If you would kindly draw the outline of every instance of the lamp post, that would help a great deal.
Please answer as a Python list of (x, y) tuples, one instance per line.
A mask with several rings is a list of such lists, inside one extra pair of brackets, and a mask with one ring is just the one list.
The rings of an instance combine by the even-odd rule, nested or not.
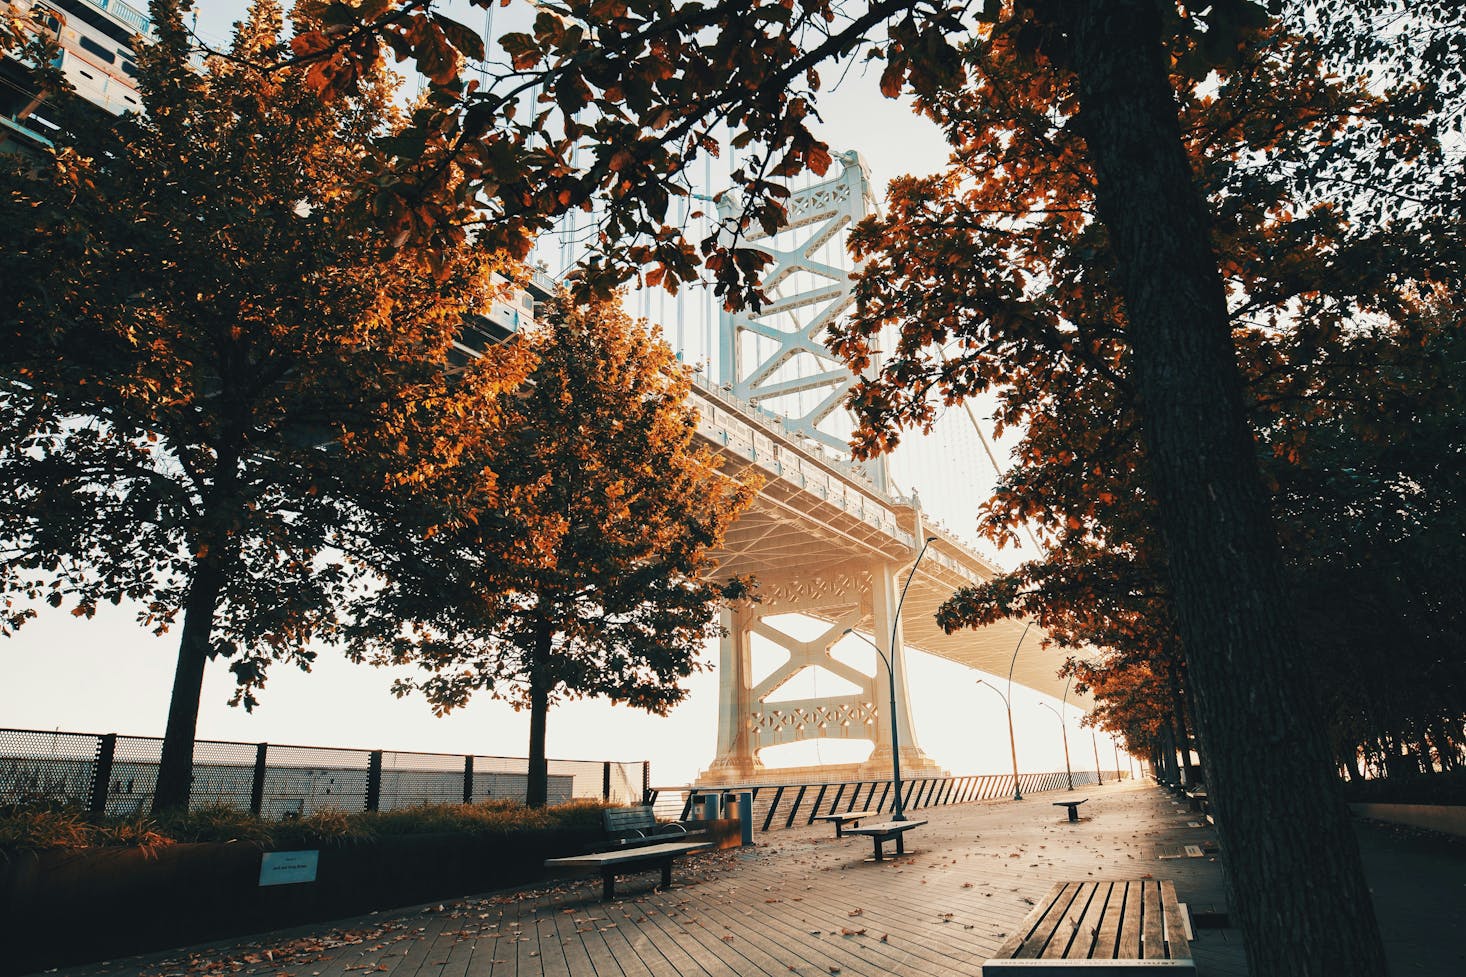
[(1042, 702), (1038, 704), (1057, 716), (1060, 723), (1065, 755), (1067, 787), (1069, 791), (1073, 791), (1072, 774), (1069, 751), (1067, 741), (1067, 727), (1062, 714), (1047, 704)]
[(1014, 801), (1022, 801), (1022, 796), (1018, 781), (1019, 777), (1016, 756), (1016, 744), (1012, 719), (1011, 700), (1012, 673), (1016, 664), (1016, 658), (1032, 622), (1026, 624), (1010, 660), (1010, 667), (1008, 675), (1008, 695), (1006, 696), (994, 686), (981, 679), (977, 680), (977, 685), (985, 685), (999, 695), (1003, 700), (1008, 713), (1008, 723), (1010, 738), (1010, 752), (1012, 757), (1014, 784)]
[(853, 635), (869, 644), (875, 651), (888, 672), (889, 700), (893, 773), (893, 786), (895, 795), (891, 821), (905, 821), (899, 754), (899, 738), (896, 705), (896, 676), (892, 658), (900, 624), (900, 614), (904, 601), (917, 568), (927, 549), (938, 538), (933, 536), (926, 538), (913, 563), (896, 605), (893, 616), (889, 647), (892, 654), (888, 655), (873, 641), (851, 628), (845, 628), (844, 635)]
[(1016, 746), (1011, 707), (1008, 699), (1001, 690), (982, 679), (978, 679), (976, 684), (988, 688), (998, 694), (1004, 703), (1007, 714), (1014, 783), (1014, 801), (1021, 801), (1022, 797), (1019, 782), (1018, 766), (1016, 759)]
[(1092, 729), (1092, 741), (1096, 763), (1097, 780), (1099, 785), (1103, 785), (1102, 775), (1100, 769), (1100, 763), (1097, 744), (1097, 736)]

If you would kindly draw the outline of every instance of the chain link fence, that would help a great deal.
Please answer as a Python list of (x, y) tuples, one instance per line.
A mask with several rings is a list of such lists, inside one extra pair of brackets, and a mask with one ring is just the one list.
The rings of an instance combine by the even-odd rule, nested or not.
[[(519, 758), (200, 740), (196, 742), (190, 807), (221, 806), (250, 811), (272, 819), (303, 817), (325, 809), (387, 811), (428, 803), (470, 803), (493, 799), (524, 800), (527, 789), (528, 760)], [(150, 810), (162, 745), (161, 738), (0, 728), (0, 806), (53, 800), (70, 803), (96, 814), (124, 816)], [(582, 797), (625, 804), (641, 803), (649, 780), (647, 762), (548, 760), (548, 801), (553, 805)]]

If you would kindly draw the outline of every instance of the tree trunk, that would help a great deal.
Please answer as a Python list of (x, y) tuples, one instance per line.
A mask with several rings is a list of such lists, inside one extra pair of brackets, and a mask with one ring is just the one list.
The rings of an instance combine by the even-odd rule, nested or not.
[(1167, 679), (1172, 701), (1172, 716), (1178, 744), (1178, 760), (1180, 781), (1184, 786), (1193, 787), (1198, 783), (1197, 772), (1192, 760), (1192, 725), (1188, 720), (1188, 711), (1186, 699), (1179, 675), (1179, 666), (1173, 661), (1169, 661), (1166, 667)]
[(191, 791), (194, 745), (204, 672), (210, 653), (212, 624), (224, 578), (219, 555), (212, 551), (195, 561), (194, 573), (188, 592), (174, 680), (152, 808), (155, 813), (187, 809)]
[(1196, 713), (1209, 753), (1231, 910), (1241, 929), (1252, 975), (1384, 975), (1384, 955), (1356, 844), (1338, 788), (1323, 730), (1297, 657), (1297, 627), (1289, 612), (1280, 559), (1246, 417), (1220, 273), (1210, 246), (1204, 205), (1185, 157), (1156, 6), (1151, 0), (1092, 0), (1069, 9), (1082, 129), (1097, 177), (1097, 207), (1115, 257), (1131, 350), (1130, 371), (1138, 396), (1161, 535), (1168, 550), (1169, 580), (1186, 655)]
[(549, 665), (552, 643), (552, 633), (548, 624), (541, 622), (536, 625), (530, 675), (530, 726), (526, 802), (528, 806), (538, 808), (546, 806), (548, 798), (548, 780), (546, 750), (546, 731), (549, 691)]

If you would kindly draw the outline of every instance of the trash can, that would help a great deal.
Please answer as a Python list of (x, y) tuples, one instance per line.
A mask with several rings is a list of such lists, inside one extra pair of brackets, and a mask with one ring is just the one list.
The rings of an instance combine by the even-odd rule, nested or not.
[(715, 792), (694, 793), (691, 808), (691, 817), (695, 820), (714, 820), (720, 817), (721, 795)]

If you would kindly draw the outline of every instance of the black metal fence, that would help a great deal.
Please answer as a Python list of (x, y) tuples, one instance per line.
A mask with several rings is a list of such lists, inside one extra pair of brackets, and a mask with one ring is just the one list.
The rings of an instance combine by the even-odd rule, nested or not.
[[(691, 814), (696, 794), (751, 793), (754, 824), (762, 831), (811, 824), (818, 815), (861, 810), (888, 812), (894, 810), (895, 798), (890, 778), (873, 780), (680, 788), (655, 788), (649, 793), (659, 818), (686, 818)], [(1013, 775), (972, 775), (918, 778), (902, 781), (903, 807), (907, 811), (1014, 795)], [(1023, 794), (1067, 789), (1070, 775), (1061, 771), (1019, 775), (1018, 784)], [(1127, 770), (1104, 771), (1073, 771), (1071, 780), (1075, 788), (1130, 778)]]
[[(305, 816), (324, 809), (386, 811), (426, 803), (468, 803), (496, 798), (521, 800), (526, 796), (528, 760), (520, 758), (197, 740), (190, 808), (221, 804), (274, 819)], [(150, 809), (162, 743), (160, 738), (34, 730), (0, 729), (0, 805), (46, 798), (71, 802), (94, 814), (131, 815)], [(647, 762), (549, 760), (549, 803), (579, 798), (597, 798), (623, 803), (640, 803), (650, 778)]]

